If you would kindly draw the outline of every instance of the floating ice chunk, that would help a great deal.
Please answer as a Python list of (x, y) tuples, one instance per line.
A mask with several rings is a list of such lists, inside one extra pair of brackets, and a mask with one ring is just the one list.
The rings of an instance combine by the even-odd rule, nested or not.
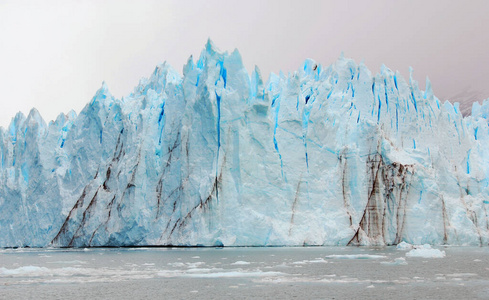
[(203, 265), (205, 265), (205, 262), (197, 262), (193, 263), (187, 263), (187, 267), (191, 269), (197, 268)]
[(276, 272), (272, 271), (268, 272), (258, 271), (251, 272), (235, 271), (231, 271), (229, 272), (218, 272), (214, 273), (194, 274), (186, 274), (182, 276), (184, 277), (201, 278), (229, 278), (252, 277), (267, 277), (280, 276), (285, 275), (284, 273), (280, 272)]
[(405, 265), (409, 264), (407, 263), (405, 258), (401, 257), (399, 258), (397, 258), (393, 261), (389, 261), (381, 262), (381, 264), (390, 265)]
[(73, 261), (54, 261), (48, 262), (46, 263), (53, 264), (87, 264), (87, 262), (85, 261), (75, 260), (71, 260)]
[(469, 277), (478, 276), (478, 274), (474, 273), (455, 273), (451, 274), (447, 274), (446, 276), (451, 277)]
[(173, 263), (168, 263), (168, 265), (175, 267), (185, 267), (186, 265), (184, 263), (180, 262), (177, 262)]
[(250, 263), (251, 262), (241, 261), (237, 261), (233, 263), (230, 264), (233, 265), (249, 265)]
[(14, 276), (23, 275), (29, 275), (44, 274), (50, 271), (49, 270), (49, 269), (44, 267), (32, 266), (24, 266), (17, 268), (13, 269), (9, 269), (1, 267), (0, 270), (0, 275)]
[(298, 261), (292, 262), (292, 264), (297, 265), (302, 265), (312, 263), (327, 263), (329, 262), (321, 258), (317, 258), (319, 259), (312, 260), (308, 260)]
[(193, 268), (195, 269), (190, 269), (185, 272), (190, 273), (209, 273), (209, 272), (218, 270), (222, 270), (223, 269), (213, 268)]
[(328, 263), (327, 261), (321, 258), (317, 258), (317, 259), (307, 261), (310, 263)]
[(379, 259), (386, 258), (386, 256), (380, 255), (359, 254), (354, 254), (352, 255), (331, 255), (324, 257), (327, 259)]
[(399, 243), (396, 247), (397, 250), (409, 250), (413, 249), (413, 245), (410, 244), (403, 241), (404, 242)]
[(445, 251), (442, 251), (437, 249), (433, 249), (430, 245), (426, 244), (424, 245), (416, 246), (415, 245), (413, 249), (406, 253), (407, 258), (408, 257), (413, 257), (434, 258), (442, 258), (446, 256), (446, 255)]

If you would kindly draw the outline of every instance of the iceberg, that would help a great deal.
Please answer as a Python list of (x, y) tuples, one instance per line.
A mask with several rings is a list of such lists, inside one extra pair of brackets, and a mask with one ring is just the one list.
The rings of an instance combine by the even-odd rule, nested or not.
[(471, 116), (463, 117), (456, 104), (442, 103), (434, 96), (429, 80), (422, 92), (411, 74), (408, 80), (384, 66), (375, 76), (361, 63), (342, 57), (327, 68), (309, 59), (294, 73), (271, 74), (265, 82), (258, 67), (248, 74), (238, 51), (222, 52), (209, 40), (197, 61), (190, 57), (181, 75), (166, 63), (157, 66), (149, 78), (142, 78), (131, 94), (121, 99), (113, 98), (105, 82), (79, 114), (70, 111), (47, 124), (34, 108), (27, 117), (20, 113), (13, 118), (9, 127), (0, 129), (0, 247), (178, 246), (276, 246), (299, 245), (396, 245), (402, 242), (413, 244), (487, 245), (489, 238), (489, 181), (489, 101), (474, 104)]
[(427, 245), (423, 245), (415, 247), (413, 249), (406, 253), (406, 257), (413, 257), (432, 258), (442, 258), (446, 256), (446, 255), (445, 251), (440, 251), (442, 250), (432, 248), (430, 245), (426, 244)]

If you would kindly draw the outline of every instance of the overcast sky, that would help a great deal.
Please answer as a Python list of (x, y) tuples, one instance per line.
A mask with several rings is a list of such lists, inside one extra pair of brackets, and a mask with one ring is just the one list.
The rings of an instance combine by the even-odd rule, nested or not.
[(149, 76), (157, 64), (168, 61), (178, 72), (191, 54), (198, 57), (209, 36), (221, 50), (233, 51), (237, 47), (249, 72), (257, 64), (266, 78), (270, 72), (295, 71), (306, 58), (311, 58), (324, 65), (332, 64), (343, 51), (346, 56), (365, 63), (373, 73), (377, 73), (382, 63), (408, 77), (408, 66), (414, 67), (414, 75), (423, 89), (426, 76), (430, 78), (436, 96), (441, 99), (489, 99), (489, 1), (412, 1), (287, 1), (283, 0), (199, 1), (20, 1), (0, 0), (0, 126), (7, 126), (18, 111), (28, 114), (32, 107), (37, 107), (46, 121), (54, 119), (60, 112), (66, 113), (73, 108), (78, 114), (105, 80), (114, 96), (119, 98), (130, 93), (141, 77)]

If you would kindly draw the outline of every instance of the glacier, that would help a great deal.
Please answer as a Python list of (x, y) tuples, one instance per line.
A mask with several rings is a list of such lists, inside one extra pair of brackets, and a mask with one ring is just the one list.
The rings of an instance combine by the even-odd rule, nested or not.
[(73, 247), (158, 245), (163, 246), (291, 246), (314, 245), (394, 245), (403, 242), (412, 244), (489, 245), (488, 189), (489, 159), (489, 101), (474, 104), (471, 116), (463, 117), (457, 104), (442, 103), (434, 96), (429, 80), (422, 92), (411, 74), (408, 80), (384, 66), (375, 76), (366, 67), (342, 56), (328, 68), (309, 59), (294, 73), (271, 74), (266, 83), (257, 67), (248, 74), (238, 51), (222, 52), (209, 40), (197, 61), (190, 57), (181, 75), (166, 63), (157, 66), (149, 78), (143, 78), (131, 94), (121, 99), (113, 98), (105, 83), (80, 113), (61, 114), (47, 125), (35, 108), (26, 116), (17, 114), (8, 128), (0, 128), (0, 247)]

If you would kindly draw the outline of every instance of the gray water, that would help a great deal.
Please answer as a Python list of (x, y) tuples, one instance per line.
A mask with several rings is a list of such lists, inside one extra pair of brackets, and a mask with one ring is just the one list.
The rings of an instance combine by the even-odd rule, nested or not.
[(382, 299), (396, 297), (407, 299), (489, 299), (489, 248), (461, 247), (437, 247), (447, 254), (442, 258), (406, 257), (407, 250), (398, 250), (394, 247), (371, 248), (359, 247), (321, 247), (285, 248), (164, 248), (36, 249), (0, 249), (0, 299), (232, 299), (252, 298), (347, 299)]

